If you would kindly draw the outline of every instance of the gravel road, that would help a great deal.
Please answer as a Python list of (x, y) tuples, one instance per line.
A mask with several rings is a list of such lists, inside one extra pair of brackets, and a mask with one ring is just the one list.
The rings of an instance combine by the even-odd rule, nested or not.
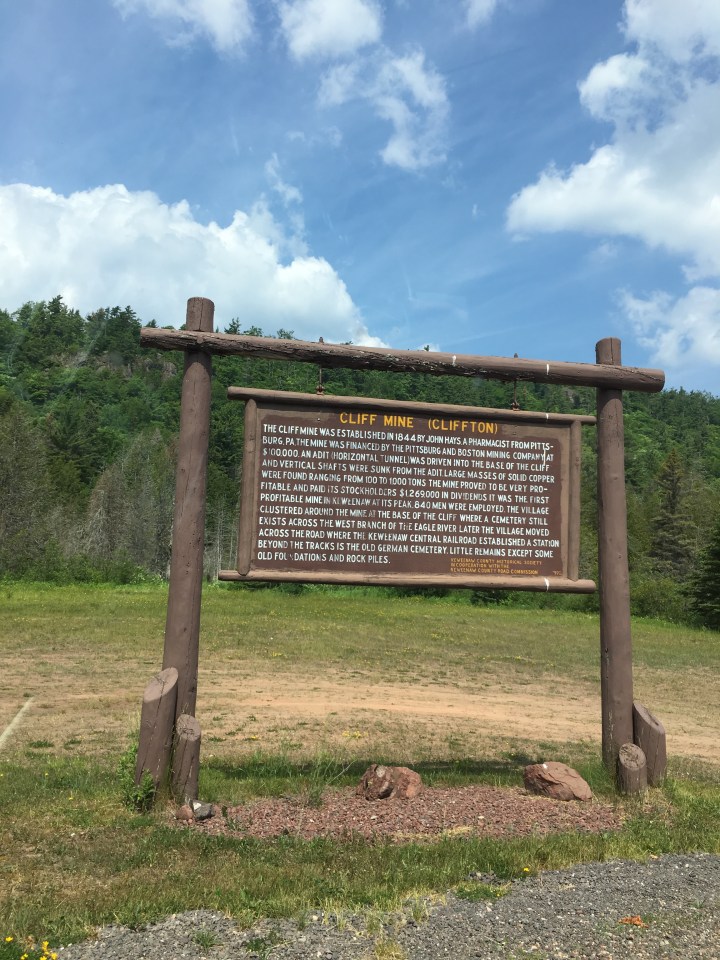
[(289, 921), (262, 921), (250, 930), (239, 930), (232, 920), (211, 911), (197, 911), (172, 917), (138, 931), (116, 926), (101, 929), (97, 940), (67, 947), (61, 954), (62, 960), (225, 960), (275, 960), (402, 960), (521, 958), (604, 960), (663, 960), (669, 958), (720, 960), (720, 855), (696, 854), (664, 856), (642, 864), (625, 861), (586, 864), (513, 882), (507, 895), (495, 899), (472, 901), (449, 894), (444, 902), (427, 903), (427, 917), (418, 917), (417, 907), (383, 918), (382, 926), (368, 925), (359, 917), (334, 918), (312, 913), (303, 926)]

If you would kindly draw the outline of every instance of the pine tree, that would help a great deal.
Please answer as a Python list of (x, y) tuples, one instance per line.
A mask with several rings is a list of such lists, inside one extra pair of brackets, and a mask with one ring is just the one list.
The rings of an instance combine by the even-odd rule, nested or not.
[(697, 571), (691, 586), (691, 598), (693, 607), (705, 625), (720, 631), (720, 516), (713, 529), (708, 545), (701, 555)]
[(692, 559), (692, 536), (690, 516), (687, 509), (686, 492), (686, 471), (677, 449), (673, 448), (666, 458), (658, 474), (656, 481), (658, 492), (658, 508), (652, 520), (653, 531), (651, 553), (661, 574), (683, 581), (687, 579)]

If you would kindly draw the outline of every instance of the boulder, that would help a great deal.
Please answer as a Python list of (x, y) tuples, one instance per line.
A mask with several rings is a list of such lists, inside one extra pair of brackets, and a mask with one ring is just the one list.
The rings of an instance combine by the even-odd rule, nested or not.
[(397, 799), (410, 799), (418, 795), (422, 789), (422, 781), (420, 775), (406, 767), (388, 767), (376, 764), (372, 764), (364, 773), (356, 790), (356, 794), (368, 800)]
[(215, 811), (213, 805), (208, 803), (204, 803), (197, 801), (193, 801), (191, 805), (193, 810), (194, 819), (197, 821), (207, 820), (214, 816)]
[(524, 769), (524, 783), (527, 790), (533, 793), (564, 801), (576, 800), (587, 801), (592, 798), (592, 792), (588, 784), (575, 770), (560, 762), (551, 761), (547, 762), (529, 765)]

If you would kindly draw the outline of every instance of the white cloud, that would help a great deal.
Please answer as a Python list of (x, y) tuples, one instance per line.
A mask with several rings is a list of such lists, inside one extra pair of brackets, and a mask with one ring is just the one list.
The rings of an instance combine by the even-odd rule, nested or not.
[(336, 106), (356, 98), (369, 102), (377, 115), (391, 124), (393, 132), (380, 154), (385, 163), (409, 171), (417, 171), (442, 162), (445, 158), (446, 132), (449, 109), (445, 80), (432, 65), (426, 63), (424, 51), (417, 49), (403, 56), (397, 56), (383, 48), (363, 60), (335, 65), (326, 72), (321, 83), (319, 102), (325, 106)]
[(594, 66), (586, 79), (579, 84), (580, 99), (589, 112), (600, 119), (619, 121), (634, 109), (642, 109), (641, 97), (648, 95), (648, 88), (651, 80), (649, 64), (641, 57), (623, 53), (611, 57), (607, 60)]
[(153, 18), (162, 22), (170, 32), (166, 35), (169, 42), (184, 44), (199, 36), (206, 36), (218, 51), (229, 52), (241, 48), (251, 36), (253, 22), (248, 0), (111, 0), (123, 16), (144, 11)]
[(295, 186), (286, 182), (283, 178), (280, 171), (280, 163), (276, 153), (265, 163), (265, 174), (271, 189), (279, 197), (286, 212), (286, 217), (292, 229), (292, 234), (288, 242), (288, 248), (293, 256), (303, 256), (307, 254), (307, 245), (305, 241), (305, 223), (303, 213), (299, 208), (303, 200), (301, 191)]
[(643, 45), (653, 45), (670, 58), (683, 63), (703, 55), (720, 56), (720, 4), (714, 0), (637, 0), (625, 0), (625, 33), (629, 39)]
[[(610, 142), (596, 147), (588, 160), (561, 171), (551, 166), (513, 198), (506, 213), (509, 230), (517, 232), (573, 230), (600, 236), (629, 236), (682, 258), (686, 280), (720, 279), (720, 55), (720, 4), (715, 0), (626, 0), (624, 30), (635, 48), (596, 65), (579, 87), (582, 102), (593, 115), (614, 124)], [(686, 345), (710, 334), (708, 322), (690, 322), (683, 310), (707, 301), (709, 287), (698, 287), (671, 307), (654, 296), (647, 323), (656, 323), (658, 340), (675, 346), (664, 351), (667, 357), (679, 349), (687, 361), (700, 358), (702, 351)], [(640, 301), (625, 299), (637, 319)], [(711, 348), (707, 356), (718, 356)]]
[(262, 202), (248, 214), (237, 210), (227, 227), (197, 221), (186, 201), (167, 206), (152, 192), (132, 192), (122, 185), (111, 185), (63, 196), (49, 189), (23, 184), (0, 186), (0, 258), (5, 266), (0, 277), (0, 304), (11, 310), (30, 299), (49, 299), (60, 292), (69, 304), (85, 312), (104, 305), (130, 304), (146, 322), (154, 318), (161, 324), (179, 325), (184, 321), (186, 299), (191, 296), (208, 296), (216, 302), (219, 324), (237, 315), (245, 325), (258, 325), (270, 333), (281, 327), (294, 330), (297, 337), (382, 345), (381, 341), (370, 335), (342, 280), (326, 260), (308, 255), (286, 257), (287, 243), (282, 230)]
[(692, 376), (694, 370), (720, 365), (720, 289), (697, 285), (686, 296), (674, 299), (665, 292), (657, 292), (645, 299), (635, 297), (627, 292), (621, 293), (621, 305), (633, 328), (639, 342), (649, 349), (652, 361), (672, 371), (676, 377)]
[(302, 203), (303, 198), (300, 189), (284, 181), (280, 173), (280, 165), (277, 154), (273, 154), (271, 158), (265, 163), (265, 173), (272, 188), (281, 198), (286, 206)]
[(293, 0), (278, 3), (282, 31), (291, 54), (298, 61), (309, 59), (335, 59), (351, 55), (363, 47), (378, 42), (382, 33), (382, 12), (376, 0)]
[(492, 16), (498, 4), (498, 0), (464, 0), (464, 4), (468, 26), (473, 28), (488, 21)]

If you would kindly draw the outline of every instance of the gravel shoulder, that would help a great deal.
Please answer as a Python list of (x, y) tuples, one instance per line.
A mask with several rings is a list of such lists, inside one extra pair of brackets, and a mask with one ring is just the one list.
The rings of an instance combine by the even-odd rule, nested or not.
[(101, 929), (97, 940), (67, 947), (62, 954), (64, 960), (221, 960), (240, 958), (299, 960), (368, 960), (381, 957), (416, 960), (506, 958), (544, 958), (548, 960), (671, 960), (717, 960), (720, 956), (720, 855), (667, 855), (642, 863), (619, 861), (586, 864), (513, 882), (504, 897), (475, 901), (449, 894), (442, 900), (425, 903), (426, 910), (419, 911), (416, 903), (395, 914), (376, 919), (371, 926), (363, 916), (330, 917), (312, 913), (302, 925), (289, 921), (262, 921), (250, 930), (240, 930), (230, 918), (208, 911), (188, 912), (136, 931), (119, 926)]

